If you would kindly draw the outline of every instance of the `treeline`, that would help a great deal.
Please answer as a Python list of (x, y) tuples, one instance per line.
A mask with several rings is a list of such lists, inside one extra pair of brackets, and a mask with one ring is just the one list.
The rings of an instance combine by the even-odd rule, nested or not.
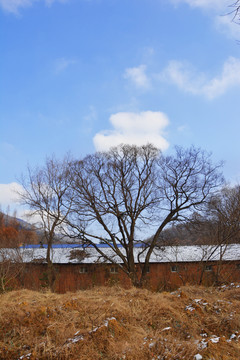
[(230, 186), (225, 186), (219, 190), (219, 192), (210, 198), (204, 205), (200, 212), (194, 212), (191, 216), (186, 218), (182, 222), (174, 224), (162, 232), (159, 238), (159, 244), (164, 245), (224, 245), (240, 242), (240, 185)]

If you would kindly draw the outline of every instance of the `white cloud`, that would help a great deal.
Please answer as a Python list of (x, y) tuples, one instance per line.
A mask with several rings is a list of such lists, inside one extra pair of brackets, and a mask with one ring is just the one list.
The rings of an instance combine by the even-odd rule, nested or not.
[(76, 64), (77, 61), (74, 59), (69, 59), (62, 57), (64, 58), (60, 58), (55, 61), (55, 72), (58, 74), (65, 70), (66, 69), (70, 66), (74, 64)]
[(7, 184), (0, 184), (0, 208), (4, 209), (5, 207), (5, 210), (8, 206), (13, 207), (13, 209), (14, 211), (16, 207), (17, 209), (18, 198), (18, 194), (17, 196), (16, 191), (21, 191), (23, 190), (22, 186), (18, 183), (14, 182)]
[(164, 129), (169, 123), (167, 116), (161, 112), (146, 111), (137, 113), (131, 112), (121, 112), (111, 115), (110, 122), (114, 129), (101, 132), (95, 135), (93, 140), (96, 149), (100, 151), (104, 151), (114, 146), (121, 144), (121, 143), (140, 146), (149, 143), (151, 143), (162, 150), (167, 149), (169, 145), (167, 141), (164, 137)]
[(35, 223), (39, 223), (41, 218), (37, 215), (30, 217), (31, 211), (25, 207), (21, 205), (20, 204), (20, 199), (17, 193), (18, 192), (24, 192), (24, 190), (22, 186), (18, 183), (14, 182), (7, 184), (0, 184), (0, 211), (2, 211), (7, 214), (11, 215), (15, 215), (15, 213), (17, 217), (29, 222), (33, 224)]
[(149, 88), (150, 84), (150, 80), (146, 74), (146, 65), (139, 65), (141, 66), (131, 68), (127, 68), (124, 73), (124, 78), (129, 80), (134, 83), (134, 85), (138, 88), (146, 89)]
[(171, 61), (164, 71), (160, 74), (159, 79), (165, 81), (170, 82), (178, 86), (180, 89), (195, 95), (203, 95), (209, 99), (212, 99), (224, 94), (229, 89), (235, 86), (240, 86), (240, 59), (230, 57), (223, 65), (222, 72), (217, 76), (209, 80), (204, 74), (199, 74), (195, 71), (191, 65), (177, 61)]
[(44, 2), (47, 6), (51, 6), (54, 2), (56, 2), (64, 3), (70, 0), (0, 0), (0, 6), (4, 11), (12, 13), (17, 15), (18, 14), (20, 9), (22, 8), (26, 8), (31, 6), (38, 1), (44, 1)]

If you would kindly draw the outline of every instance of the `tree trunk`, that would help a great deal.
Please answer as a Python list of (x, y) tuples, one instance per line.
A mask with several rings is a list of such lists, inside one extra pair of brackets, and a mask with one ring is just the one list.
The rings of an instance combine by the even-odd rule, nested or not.
[(204, 272), (204, 267), (206, 266), (202, 267), (200, 275), (199, 284), (200, 285), (202, 285), (203, 278)]
[[(47, 262), (47, 274), (48, 286), (51, 291), (54, 292), (55, 275), (54, 266), (51, 260), (51, 256), (52, 242), (52, 236), (48, 238), (47, 237), (48, 243), (47, 250), (47, 254), (46, 258)], [(52, 235), (51, 233), (50, 235)]]
[(55, 278), (56, 280), (54, 266), (52, 262), (50, 261), (47, 266), (47, 272), (48, 284), (49, 288), (53, 293), (55, 289)]
[(146, 280), (146, 275), (147, 273), (146, 270), (145, 266), (142, 270), (141, 276), (139, 282), (139, 287), (142, 288), (143, 288)]
[(136, 269), (133, 270), (133, 271), (129, 273), (129, 276), (131, 280), (132, 285), (135, 287), (141, 287), (139, 279), (137, 275)]

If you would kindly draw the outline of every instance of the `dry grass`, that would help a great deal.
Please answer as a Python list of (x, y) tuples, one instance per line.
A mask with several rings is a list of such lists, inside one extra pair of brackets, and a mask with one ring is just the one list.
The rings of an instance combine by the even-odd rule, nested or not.
[(198, 287), (184, 287), (173, 293), (152, 293), (146, 290), (133, 289), (127, 290), (115, 287), (107, 288), (100, 288), (61, 295), (50, 293), (42, 293), (25, 290), (10, 292), (0, 296), (0, 359), (69, 359), (73, 360), (82, 359), (129, 359), (133, 360), (150, 359), (170, 360), (195, 359), (195, 355), (201, 354), (203, 360), (231, 360), (240, 358), (240, 288), (233, 286), (225, 289), (218, 289)]

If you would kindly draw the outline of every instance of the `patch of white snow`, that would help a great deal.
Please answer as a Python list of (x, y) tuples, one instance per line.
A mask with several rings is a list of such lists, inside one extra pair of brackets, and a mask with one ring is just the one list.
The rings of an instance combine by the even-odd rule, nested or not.
[(212, 335), (210, 339), (211, 342), (214, 343), (218, 343), (220, 339), (220, 337), (215, 336), (217, 335)]
[(199, 360), (203, 359), (201, 355), (200, 354), (196, 354), (194, 357), (195, 360)]

